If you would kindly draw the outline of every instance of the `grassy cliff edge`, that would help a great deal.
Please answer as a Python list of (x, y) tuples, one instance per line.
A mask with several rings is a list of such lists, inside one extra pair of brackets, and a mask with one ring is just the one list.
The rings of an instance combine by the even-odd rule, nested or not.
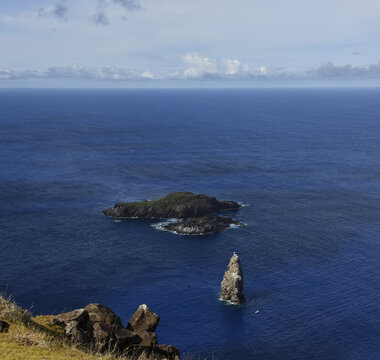
[(62, 329), (58, 326), (51, 325), (50, 320), (55, 316), (43, 315), (33, 317), (28, 311), (21, 308), (11, 299), (0, 295), (0, 320), (4, 320), (10, 324), (9, 332), (4, 333), (0, 333), (0, 358), (3, 360), (19, 360), (23, 359), (34, 360), (71, 360), (117, 360), (113, 354), (104, 354), (88, 353), (70, 344), (64, 339)]

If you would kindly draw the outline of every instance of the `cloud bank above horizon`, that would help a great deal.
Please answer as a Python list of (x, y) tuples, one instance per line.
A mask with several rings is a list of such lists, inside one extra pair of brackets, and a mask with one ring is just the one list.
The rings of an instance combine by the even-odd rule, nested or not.
[(196, 53), (187, 53), (183, 57), (184, 68), (165, 72), (153, 72), (149, 70), (137, 70), (113, 66), (105, 67), (87, 67), (76, 64), (69, 66), (51, 67), (43, 71), (29, 70), (17, 71), (13, 69), (0, 67), (0, 80), (30, 80), (34, 79), (45, 80), (60, 80), (65, 79), (111, 81), (121, 82), (126, 81), (159, 80), (189, 80), (240, 81), (253, 82), (257, 80), (307, 80), (340, 79), (363, 79), (380, 80), (380, 62), (364, 66), (353, 66), (349, 64), (335, 64), (331, 62), (325, 63), (315, 67), (300, 71), (295, 69), (269, 68), (262, 66), (255, 68), (241, 62), (237, 59), (223, 59), (219, 62), (214, 59), (201, 56)]
[(79, 2), (72, 0), (20, 0), (0, 5), (0, 82), (15, 80), (33, 81), (40, 80), (58, 80), (62, 81), (83, 80), (120, 82), (143, 81), (179, 81), (190, 84), (192, 80), (207, 82), (211, 81), (231, 83), (244, 81), (253, 84), (259, 81), (278, 82), (333, 79), (339, 81), (361, 80), (380, 84), (380, 49), (377, 44), (380, 33), (380, 2), (373, 0), (364, 0), (359, 4), (353, 0), (324, 0), (312, 3), (301, 0), (290, 0), (285, 3), (278, 0), (269, 0), (265, 3), (254, 0), (237, 0), (234, 4), (226, 0), (211, 0), (206, 3), (199, 0), (84, 0)]

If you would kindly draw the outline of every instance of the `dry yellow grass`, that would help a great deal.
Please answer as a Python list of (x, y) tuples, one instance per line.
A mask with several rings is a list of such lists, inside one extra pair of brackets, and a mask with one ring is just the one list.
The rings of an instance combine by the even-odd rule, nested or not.
[(11, 325), (8, 333), (0, 333), (0, 359), (3, 360), (92, 360), (113, 360), (117, 359), (111, 354), (107, 355), (86, 353), (69, 344), (64, 340), (61, 327), (51, 325), (50, 321), (54, 316), (39, 316), (32, 318), (29, 312), (17, 306), (11, 299), (0, 296), (0, 320), (8, 321)]
[(87, 354), (71, 346), (52, 342), (50, 338), (27, 329), (20, 330), (19, 328), (12, 326), (8, 334), (0, 334), (0, 358), (3, 360), (64, 360), (68, 359), (83, 360), (114, 360), (115, 358), (110, 355), (105, 355)]
[[(129, 354), (124, 357), (118, 357), (112, 354), (89, 353), (77, 348), (65, 340), (62, 329), (58, 326), (51, 325), (51, 320), (55, 316), (47, 315), (43, 315), (32, 317), (28, 311), (21, 308), (10, 298), (6, 298), (0, 294), (0, 320), (4, 320), (10, 323), (10, 328), (8, 333), (0, 333), (0, 360), (145, 360), (140, 357)], [(207, 358), (194, 354), (184, 354), (183, 360), (215, 360), (214, 356)]]

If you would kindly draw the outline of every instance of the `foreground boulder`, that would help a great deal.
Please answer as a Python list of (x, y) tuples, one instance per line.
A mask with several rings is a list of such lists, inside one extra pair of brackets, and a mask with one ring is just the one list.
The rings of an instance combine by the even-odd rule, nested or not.
[(83, 309), (88, 312), (89, 319), (93, 327), (93, 338), (96, 348), (101, 350), (110, 349), (122, 350), (127, 346), (139, 343), (141, 339), (138, 335), (124, 328), (119, 317), (114, 314), (109, 308), (99, 304), (89, 304)]
[(10, 325), (8, 322), (0, 320), (0, 333), (5, 333), (9, 331)]
[(70, 341), (85, 348), (94, 348), (98, 351), (114, 350), (118, 352), (122, 351), (127, 346), (138, 344), (141, 340), (138, 335), (124, 328), (119, 318), (108, 308), (99, 304), (89, 304), (83, 309), (78, 309), (68, 313), (61, 314), (52, 320), (52, 324), (59, 325), (63, 328), (64, 334)]
[(187, 235), (204, 235), (211, 234), (228, 229), (232, 225), (243, 225), (241, 222), (234, 220), (230, 217), (219, 216), (211, 215), (197, 218), (190, 218), (184, 219), (178, 222), (170, 223), (164, 226), (164, 229), (178, 234)]
[(170, 345), (169, 346), (163, 345), (157, 345), (152, 347), (136, 346), (132, 346), (127, 349), (123, 354), (127, 359), (140, 360), (180, 360), (180, 354), (178, 350), (174, 347)]
[(139, 306), (137, 310), (130, 320), (127, 326), (127, 329), (136, 333), (140, 336), (141, 340), (141, 345), (148, 346), (157, 345), (157, 337), (154, 332), (156, 329), (160, 319), (159, 316), (148, 308), (147, 305), (144, 304)]
[(84, 309), (77, 309), (67, 313), (62, 313), (52, 320), (52, 324), (61, 326), (64, 332), (64, 335), (72, 342), (85, 347), (90, 347), (94, 345), (93, 328), (93, 324), (90, 322), (88, 312)]
[(245, 298), (242, 293), (243, 289), (243, 274), (241, 264), (239, 259), (235, 251), (228, 265), (227, 271), (225, 272), (224, 277), (221, 283), (220, 299), (227, 302), (235, 305), (245, 303)]
[(155, 200), (129, 203), (116, 203), (113, 207), (103, 211), (104, 215), (116, 218), (157, 218), (161, 219), (172, 218), (187, 218), (204, 216), (217, 212), (228, 210), (238, 209), (240, 205), (233, 201), (218, 201), (215, 197), (211, 197), (201, 194), (194, 194), (190, 192), (174, 192)]
[(95, 349), (100, 352), (110, 351), (120, 354), (128, 354), (135, 359), (152, 359), (159, 360), (163, 359), (172, 360), (179, 360), (179, 350), (171, 346), (158, 345), (157, 341), (157, 337), (154, 332), (159, 322), (159, 316), (152, 311), (145, 305), (141, 305), (131, 319), (126, 329), (122, 324), (121, 319), (108, 308), (100, 304), (90, 304), (82, 309), (78, 309), (68, 313), (64, 313), (57, 316), (52, 320), (52, 324), (62, 326), (64, 334), (71, 342), (79, 345), (89, 350)]
[(157, 341), (157, 337), (154, 331), (155, 331), (160, 320), (159, 316), (147, 307), (148, 306), (144, 304), (139, 306), (139, 307), (128, 323), (127, 329), (136, 333), (140, 336), (141, 340), (138, 346), (133, 346), (128, 349), (126, 354), (130, 356), (134, 359), (141, 360), (151, 359), (152, 360), (180, 360), (180, 353), (174, 346), (159, 345)]

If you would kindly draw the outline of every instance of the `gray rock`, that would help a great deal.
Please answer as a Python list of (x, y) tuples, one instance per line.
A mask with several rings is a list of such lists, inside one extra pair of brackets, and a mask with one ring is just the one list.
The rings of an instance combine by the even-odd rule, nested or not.
[(245, 298), (242, 293), (243, 289), (243, 274), (241, 264), (239, 259), (235, 251), (228, 265), (227, 271), (225, 272), (224, 277), (221, 283), (220, 299), (229, 303), (237, 305), (245, 302)]
[(10, 325), (8, 322), (0, 320), (0, 333), (7, 333), (9, 331)]

